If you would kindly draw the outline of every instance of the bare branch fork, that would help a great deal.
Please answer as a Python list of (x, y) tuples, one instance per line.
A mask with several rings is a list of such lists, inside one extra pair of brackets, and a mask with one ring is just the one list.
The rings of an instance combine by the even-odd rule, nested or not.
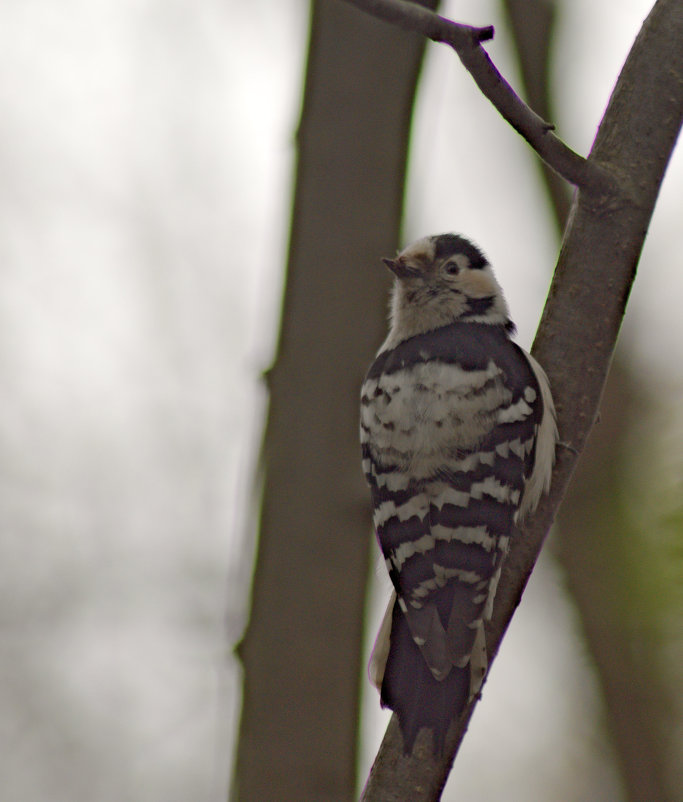
[[(491, 664), (518, 603), (598, 412), (602, 391), (644, 241), (660, 187), (683, 120), (683, 17), (680, 0), (656, 0), (625, 62), (587, 160), (574, 152), (552, 133), (551, 127), (522, 102), (495, 68), (480, 43), (493, 37), (493, 29), (460, 25), (406, 0), (345, 0), (373, 16), (452, 46), (487, 98), (551, 168), (580, 190), (576, 195), (543, 316), (532, 351), (548, 373), (553, 389), (561, 438), (569, 446), (558, 450), (551, 489), (520, 537), (513, 540), (504, 566), (492, 619), (487, 629), (487, 648)], [(411, 755), (405, 755), (396, 715), (391, 720), (362, 795), (363, 802), (438, 801), (477, 699), (449, 729), (443, 755), (433, 756), (429, 731), (420, 731)]]
[(452, 47), (481, 90), (502, 116), (530, 145), (546, 163), (569, 183), (597, 194), (609, 188), (609, 177), (601, 168), (576, 153), (553, 133), (554, 126), (537, 115), (515, 92), (499, 72), (481, 44), (494, 38), (494, 26), (479, 28), (454, 22), (414, 3), (403, 0), (345, 0), (360, 9), (380, 19), (421, 34), (433, 41), (443, 43)]

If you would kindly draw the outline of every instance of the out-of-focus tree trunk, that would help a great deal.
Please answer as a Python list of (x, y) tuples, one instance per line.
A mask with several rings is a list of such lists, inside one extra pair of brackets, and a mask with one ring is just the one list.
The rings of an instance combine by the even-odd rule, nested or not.
[[(539, 116), (552, 123), (554, 119), (554, 105), (550, 87), (549, 75), (558, 3), (554, 0), (503, 0), (502, 4), (515, 48), (526, 101)], [(563, 231), (569, 213), (571, 198), (571, 187), (545, 163), (538, 159), (534, 159), (542, 179), (559, 233)]]
[(658, 582), (643, 581), (642, 573), (651, 569), (654, 561), (633, 559), (642, 545), (627, 497), (627, 477), (634, 459), (643, 458), (631, 450), (628, 433), (646, 409), (641, 406), (638, 390), (623, 355), (613, 365), (602, 403), (600, 423), (595, 427), (558, 518), (559, 531), (555, 546), (580, 616), (586, 642), (595, 664), (606, 707), (607, 723), (623, 779), (626, 796), (632, 802), (647, 800), (671, 802), (680, 797), (670, 784), (674, 769), (667, 764), (673, 755), (671, 738), (676, 710), (663, 678), (657, 623), (658, 604), (641, 592), (644, 585), (656, 590)]
[(232, 795), (241, 802), (350, 800), (354, 797), (362, 626), (370, 547), (369, 503), (361, 475), (357, 430), (358, 393), (364, 370), (384, 331), (388, 280), (378, 259), (395, 251), (398, 241), (409, 127), (417, 75), (424, 47), (422, 39), (368, 18), (338, 0), (314, 1), (299, 147), (288, 270), (278, 357), (269, 377), (270, 408), (263, 452), (263, 502), (249, 625), (238, 651), (244, 665), (243, 706)]

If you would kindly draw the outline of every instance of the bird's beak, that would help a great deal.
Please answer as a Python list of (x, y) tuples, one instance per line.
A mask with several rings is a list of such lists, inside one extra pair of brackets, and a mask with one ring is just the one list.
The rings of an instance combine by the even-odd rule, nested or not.
[(400, 258), (400, 257), (394, 260), (387, 258), (382, 259), (383, 263), (392, 271), (397, 278), (402, 279), (416, 276), (420, 272), (409, 266)]

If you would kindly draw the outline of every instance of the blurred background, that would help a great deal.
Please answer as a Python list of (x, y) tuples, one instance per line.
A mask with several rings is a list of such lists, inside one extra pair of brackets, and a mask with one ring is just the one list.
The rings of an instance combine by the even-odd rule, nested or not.
[[(240, 672), (231, 650), (245, 626), (256, 523), (252, 488), (267, 401), (261, 375), (273, 361), (287, 250), (295, 145), (308, 37), (309, 7), (303, 0), (194, 0), (27, 1), (0, 8), (0, 276), (0, 373), (2, 464), (0, 699), (0, 771), (3, 801), (217, 801), (227, 797), (240, 703)], [(605, 725), (601, 688), (563, 572), (548, 552), (531, 580), (449, 782), (464, 800), (618, 800), (627, 797)], [(629, 552), (625, 600), (645, 611), (665, 688), (675, 687), (681, 659), (680, 596), (683, 459), (683, 338), (680, 215), (683, 204), (683, 160), (679, 151), (670, 165), (643, 255), (622, 335), (633, 421), (620, 453), (619, 518), (610, 517), (614, 538), (627, 531), (636, 549)], [(523, 347), (532, 343), (558, 245), (531, 153), (478, 94), (452, 52), (429, 46), (415, 110), (404, 238), (457, 229), (483, 245), (506, 291)], [(560, 5), (551, 70), (558, 132), (576, 150), (586, 154), (618, 73), (651, 0), (575, 0)], [(499, 2), (466, 0), (445, 5), (441, 12), (470, 24), (496, 24), (497, 36), (487, 49), (500, 70), (518, 86), (517, 69)], [(371, 689), (366, 688), (360, 776), (366, 773), (386, 725)], [(681, 736), (681, 699), (674, 697), (666, 724), (668, 752)], [(371, 630), (381, 615), (380, 591), (369, 614)]]

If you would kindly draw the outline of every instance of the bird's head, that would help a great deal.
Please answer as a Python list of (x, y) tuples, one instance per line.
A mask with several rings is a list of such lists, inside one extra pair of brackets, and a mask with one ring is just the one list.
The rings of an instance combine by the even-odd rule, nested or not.
[(391, 339), (397, 341), (456, 322), (474, 322), (502, 325), (511, 330), (509, 310), (501, 289), (485, 256), (477, 247), (465, 238), (455, 234), (444, 234), (423, 238), (408, 246), (394, 259), (382, 260), (396, 277), (391, 308)]

